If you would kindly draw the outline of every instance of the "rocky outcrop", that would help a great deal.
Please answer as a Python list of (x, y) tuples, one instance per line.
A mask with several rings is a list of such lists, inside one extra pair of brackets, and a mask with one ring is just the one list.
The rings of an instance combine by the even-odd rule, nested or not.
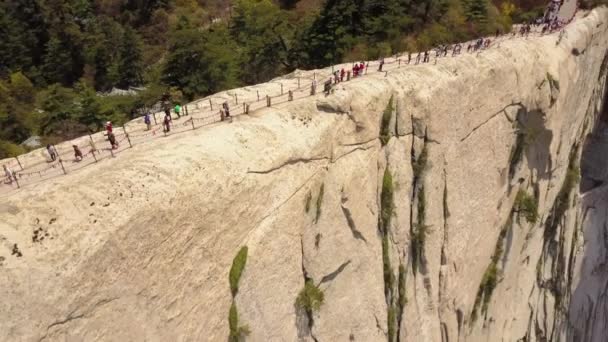
[[(591, 193), (579, 197), (579, 159), (589, 152), (587, 134), (597, 127), (605, 94), (608, 10), (602, 8), (578, 17), (558, 42), (558, 35), (499, 41), (500, 48), (420, 66), (396, 69), (337, 85), (332, 93), (280, 104), (221, 125), (139, 145), (114, 158), (0, 199), (1, 256), (0, 289), (2, 293), (0, 333), (1, 340), (148, 340), (221, 341), (229, 337), (229, 310), (238, 311), (238, 325), (249, 341), (547, 341), (551, 340), (598, 341), (605, 335), (606, 248), (601, 230), (606, 221), (600, 176), (589, 176)], [(227, 276), (240, 247), (248, 246), (247, 261), (236, 291), (232, 291)]]

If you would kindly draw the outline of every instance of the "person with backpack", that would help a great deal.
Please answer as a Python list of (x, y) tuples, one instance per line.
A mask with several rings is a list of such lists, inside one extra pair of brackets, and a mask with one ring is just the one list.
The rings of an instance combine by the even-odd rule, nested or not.
[(77, 145), (72, 145), (74, 150), (75, 158), (76, 161), (78, 162), (82, 160), (83, 159), (83, 155), (81, 151)]
[(117, 141), (116, 140), (114, 133), (109, 133), (108, 135), (108, 139), (111, 144), (111, 148), (113, 149), (117, 149), (118, 147), (119, 146)]
[(225, 116), (226, 118), (230, 118), (231, 117), (230, 115), (230, 111), (229, 106), (227, 101), (222, 104), (223, 111), (224, 109)]
[(144, 123), (146, 124), (148, 132), (150, 129), (151, 131), (151, 121), (149, 112), (145, 112), (147, 113), (144, 116)]
[(8, 184), (12, 184), (13, 180), (13, 176), (14, 176), (12, 171), (7, 165), (3, 165), (4, 172), (5, 174), (6, 179), (7, 177)]
[(166, 133), (170, 132), (171, 117), (170, 114), (166, 114), (164, 118), (163, 125), (165, 134)]
[(56, 161), (57, 157), (57, 152), (54, 146), (50, 144), (47, 144), (47, 151), (50, 157), (52, 162)]

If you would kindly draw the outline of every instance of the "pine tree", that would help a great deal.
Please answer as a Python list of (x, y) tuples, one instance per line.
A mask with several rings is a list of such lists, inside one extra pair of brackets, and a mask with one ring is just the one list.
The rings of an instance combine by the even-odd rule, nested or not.
[(247, 83), (258, 83), (270, 80), (279, 75), (281, 63), (287, 64), (286, 58), (288, 49), (287, 42), (291, 34), (287, 26), (286, 16), (271, 0), (237, 0), (235, 8), (231, 28), (231, 35), (237, 42), (242, 63), (241, 74), (241, 79)]
[(119, 75), (118, 86), (125, 89), (131, 86), (136, 86), (142, 84), (142, 58), (141, 43), (139, 38), (134, 30), (128, 27), (127, 27), (124, 32), (123, 38), (120, 47), (120, 55), (118, 65), (118, 73)]
[(162, 80), (165, 84), (176, 87), (181, 90), (187, 99), (191, 99), (196, 96), (207, 95), (225, 89), (237, 86), (237, 60), (235, 55), (236, 47), (230, 37), (226, 28), (221, 26), (216, 26), (203, 34), (197, 29), (186, 28), (173, 32), (168, 56), (164, 67)]

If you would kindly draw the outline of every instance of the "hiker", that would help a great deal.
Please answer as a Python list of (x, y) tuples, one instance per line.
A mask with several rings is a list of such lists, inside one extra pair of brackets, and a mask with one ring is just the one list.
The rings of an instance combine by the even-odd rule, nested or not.
[(364, 64), (362, 61), (360, 64), (360, 71), (362, 76), (364, 73), (365, 72), (366, 73), (368, 66), (368, 64)]
[(490, 48), (489, 47), (491, 43), (491, 40), (489, 38), (485, 40), (484, 43), (484, 49)]
[(359, 74), (359, 66), (356, 62), (355, 65), (353, 67), (353, 77), (357, 77)]
[(57, 152), (54, 146), (50, 144), (47, 144), (47, 151), (51, 159), (51, 161), (56, 161), (57, 157)]
[(429, 62), (430, 58), (430, 55), (428, 51), (425, 51), (424, 56), (423, 63), (425, 63)]
[(383, 67), (384, 63), (385, 63), (384, 58), (380, 58), (382, 59), (379, 59), (379, 66), (378, 71), (381, 72), (382, 72)]
[(170, 114), (166, 114), (164, 118), (163, 124), (164, 132), (166, 133), (170, 132), (171, 117)]
[(222, 106), (224, 110), (225, 114), (226, 117), (229, 118), (231, 117), (229, 108), (228, 103), (227, 101), (223, 103)]
[(82, 160), (83, 159), (83, 155), (81, 151), (77, 145), (72, 145), (74, 150), (75, 160), (78, 162)]
[(410, 52), (408, 52), (408, 57), (407, 64), (409, 65), (411, 62), (412, 57), (412, 53)]
[(331, 83), (331, 78), (325, 82), (324, 85), (324, 91), (326, 95), (329, 95), (331, 91), (332, 81)]
[(338, 84), (339, 82), (339, 71), (334, 71), (333, 74), (333, 82), (334, 84)]
[(118, 142), (116, 140), (114, 133), (110, 133), (109, 135), (108, 133), (108, 139), (111, 144), (111, 148), (114, 149), (118, 148)]
[(446, 57), (448, 53), (449, 46), (447, 43), (445, 46), (444, 44), (443, 55), (445, 57)]
[(174, 108), (174, 111), (178, 117), (179, 118), (181, 117), (181, 113), (180, 115), (181, 110), (181, 106), (178, 104), (176, 104)]
[(148, 132), (150, 129), (151, 131), (151, 122), (150, 115), (147, 111), (146, 114), (144, 116), (144, 123), (146, 124)]
[(112, 134), (113, 129), (111, 121), (107, 121), (105, 126), (108, 136), (111, 132)]
[(5, 175), (8, 181), (8, 184), (12, 184), (13, 180), (15, 180), (15, 176), (11, 169), (6, 165), (3, 165), (3, 170), (4, 168)]

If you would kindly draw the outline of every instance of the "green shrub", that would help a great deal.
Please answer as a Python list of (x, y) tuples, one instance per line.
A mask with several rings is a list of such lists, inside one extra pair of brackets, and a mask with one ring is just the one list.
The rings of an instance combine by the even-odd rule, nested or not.
[(234, 297), (238, 291), (239, 281), (246, 264), (248, 252), (248, 246), (243, 246), (239, 251), (233, 260), (232, 266), (230, 270), (229, 277), (231, 292)]
[(318, 311), (323, 303), (324, 301), (324, 294), (314, 283), (312, 279), (308, 279), (310, 280), (306, 280), (304, 288), (301, 290), (296, 299), (296, 307), (303, 309), (310, 314), (314, 311)]
[(499, 271), (498, 264), (504, 251), (503, 244), (504, 246), (504, 240), (509, 230), (512, 229), (512, 215), (515, 210), (515, 206), (513, 210), (504, 226), (502, 228), (496, 243), (494, 252), (491, 258), (491, 261), (485, 271), (477, 293), (476, 298), (471, 316), (471, 323), (473, 323), (477, 318), (479, 306), (481, 305), (482, 312), (485, 314), (487, 310), (491, 296), (498, 282), (498, 277)]
[(236, 305), (233, 300), (229, 312), (229, 327), (230, 331), (229, 338), (229, 342), (237, 342), (243, 339), (243, 337), (249, 335), (250, 331), (248, 325), (239, 325), (239, 320), (238, 313)]
[(0, 141), (0, 159), (15, 157), (26, 152), (25, 148), (21, 146), (7, 141), (1, 140)]
[(387, 318), (388, 332), (388, 341), (391, 342), (395, 341), (396, 333), (397, 329), (396, 324), (396, 315), (395, 310), (391, 305), (388, 310)]
[(399, 265), (399, 269), (398, 290), (399, 298), (400, 316), (403, 311), (403, 309), (407, 303), (406, 288), (406, 273), (404, 265)]
[(320, 188), (316, 203), (316, 208), (315, 223), (317, 223), (320, 217), (322, 212), (321, 209), (323, 200), (324, 192), (324, 184), (322, 184)]
[(380, 230), (383, 234), (387, 234), (390, 228), (391, 219), (393, 214), (394, 206), (393, 198), (394, 194), (393, 181), (391, 173), (387, 167), (384, 173), (382, 185), (381, 198)]
[(390, 139), (391, 135), (390, 134), (390, 129), (389, 127), (392, 116), (393, 108), (393, 97), (391, 97), (387, 106), (384, 111), (381, 119), (380, 134), (380, 139), (382, 146), (386, 145)]
[(387, 235), (384, 235), (382, 239), (382, 247), (383, 267), (383, 271), (385, 287), (385, 294), (389, 297), (393, 290), (395, 279), (391, 264), (390, 256), (389, 251), (390, 253), (389, 246), (389, 239)]
[(545, 224), (544, 238), (547, 240), (551, 239), (555, 235), (558, 226), (565, 213), (569, 207), (569, 203), (570, 195), (580, 180), (580, 171), (576, 164), (577, 159), (576, 152), (571, 153), (568, 169), (564, 181), (551, 210)]
[(305, 201), (305, 212), (307, 213), (309, 212), (312, 199), (312, 193), (309, 191), (307, 194)]
[(527, 222), (533, 224), (537, 222), (538, 218), (538, 204), (536, 199), (523, 190), (520, 189), (517, 194), (514, 205), (514, 210), (519, 214), (523, 215)]

